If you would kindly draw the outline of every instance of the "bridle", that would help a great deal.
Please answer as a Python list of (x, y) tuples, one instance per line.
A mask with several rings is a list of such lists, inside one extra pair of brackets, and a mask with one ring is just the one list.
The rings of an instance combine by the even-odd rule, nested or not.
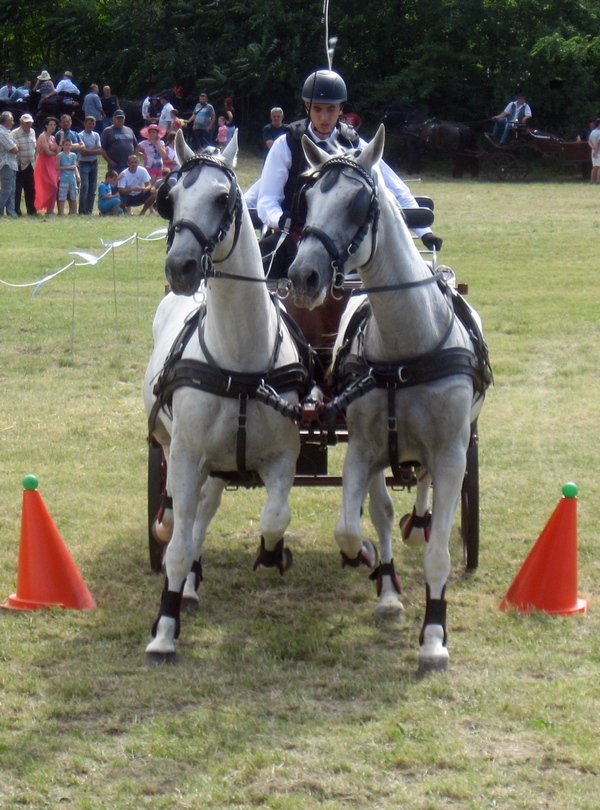
[[(214, 265), (229, 258), (235, 249), (239, 238), (243, 211), (241, 191), (235, 173), (219, 157), (208, 154), (199, 154), (185, 162), (179, 171), (180, 176), (177, 182), (182, 182), (185, 189), (189, 188), (197, 181), (204, 166), (214, 166), (226, 174), (230, 182), (226, 211), (214, 234), (208, 237), (197, 223), (185, 217), (173, 221), (172, 201), (168, 197), (169, 191), (164, 195), (160, 203), (159, 212), (163, 217), (169, 219), (169, 228), (167, 240), (167, 253), (171, 248), (175, 234), (187, 229), (193, 234), (202, 251), (200, 265), (205, 278), (214, 277), (241, 278), (235, 275), (218, 272)], [(234, 236), (231, 248), (226, 256), (219, 260), (213, 259), (213, 253), (217, 246), (227, 235), (232, 225), (234, 226)], [(249, 277), (240, 277), (246, 280), (259, 280)], [(167, 188), (168, 178), (164, 184)]]
[(317, 238), (325, 248), (332, 259), (331, 264), (333, 275), (331, 286), (332, 290), (339, 290), (343, 285), (346, 276), (345, 265), (348, 259), (358, 251), (370, 228), (371, 232), (371, 252), (366, 264), (372, 260), (377, 244), (377, 234), (380, 209), (376, 179), (368, 172), (351, 159), (341, 156), (330, 158), (320, 171), (320, 182), (316, 187), (323, 193), (327, 193), (336, 183), (340, 173), (347, 169), (354, 171), (363, 179), (369, 188), (362, 187), (357, 193), (352, 203), (350, 212), (352, 221), (357, 227), (357, 231), (344, 249), (339, 251), (331, 237), (320, 228), (309, 225), (305, 226), (301, 234), (299, 242), (310, 236)]

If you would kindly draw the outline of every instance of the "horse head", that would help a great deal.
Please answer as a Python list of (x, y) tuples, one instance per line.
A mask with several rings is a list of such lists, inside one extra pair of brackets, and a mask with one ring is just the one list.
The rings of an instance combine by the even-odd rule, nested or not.
[[(342, 285), (346, 272), (357, 268), (368, 261), (374, 248), (377, 218), (379, 210), (376, 181), (372, 171), (373, 166), (382, 158), (385, 136), (382, 124), (375, 137), (366, 147), (348, 150), (343, 156), (328, 156), (307, 137), (303, 137), (303, 149), (310, 168), (309, 173), (319, 177), (314, 186), (306, 192), (307, 214), (306, 223), (298, 245), (298, 253), (288, 272), (293, 287), (296, 306), (312, 309), (323, 302), (330, 287), (338, 288)], [(327, 234), (318, 226), (327, 222)], [(370, 230), (372, 239), (366, 238)]]
[(238, 151), (237, 130), (222, 154), (211, 146), (196, 155), (186, 144), (181, 129), (176, 136), (176, 153), (180, 169), (176, 180), (174, 175), (158, 189), (156, 206), (159, 214), (170, 221), (165, 270), (170, 286), (176, 294), (191, 295), (198, 289), (201, 279), (215, 274), (213, 262), (221, 261), (229, 255), (237, 242), (242, 216), (242, 197), (233, 168)]

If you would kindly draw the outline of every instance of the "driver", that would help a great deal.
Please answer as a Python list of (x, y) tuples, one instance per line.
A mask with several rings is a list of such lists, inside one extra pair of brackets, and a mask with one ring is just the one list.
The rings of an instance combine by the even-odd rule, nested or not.
[[(339, 74), (332, 70), (320, 69), (310, 74), (305, 81), (301, 92), (308, 117), (288, 125), (287, 134), (274, 142), (267, 156), (260, 179), (250, 190), (257, 198), (257, 212), (261, 221), (276, 232), (261, 241), (263, 255), (277, 248), (270, 274), (273, 278), (284, 277), (296, 251), (296, 243), (304, 223), (298, 204), (299, 193), (304, 183), (302, 173), (308, 169), (301, 142), (303, 134), (307, 135), (326, 151), (332, 153), (366, 144), (349, 125), (339, 121), (347, 94), (345, 82)], [(380, 161), (377, 168), (379, 186), (388, 188), (400, 208), (415, 208), (419, 205), (406, 185), (385, 162)], [(430, 228), (421, 228), (415, 230), (427, 249), (441, 250), (442, 239), (434, 234)], [(283, 229), (289, 234), (284, 240), (279, 237)]]

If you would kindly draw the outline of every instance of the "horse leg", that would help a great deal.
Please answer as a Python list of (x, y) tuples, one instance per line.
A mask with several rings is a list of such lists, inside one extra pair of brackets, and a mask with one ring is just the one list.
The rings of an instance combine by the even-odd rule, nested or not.
[(195, 554), (191, 570), (186, 579), (183, 592), (182, 603), (182, 610), (189, 612), (196, 612), (199, 607), (198, 587), (203, 578), (201, 558), (203, 545), (208, 528), (220, 505), (222, 496), (226, 483), (224, 479), (209, 476), (201, 491), (193, 531)]
[(379, 619), (397, 619), (403, 615), (404, 608), (400, 598), (401, 591), (400, 582), (396, 574), (392, 553), (392, 537), (394, 518), (394, 510), (393, 501), (387, 489), (385, 482), (385, 471), (373, 477), (369, 489), (369, 513), (379, 539), (381, 556), (381, 562), (371, 573), (370, 578), (376, 582), (377, 592), (379, 602), (375, 610), (375, 616)]
[(293, 560), (291, 551), (284, 546), (284, 535), (291, 519), (291, 510), (289, 506), (289, 494), (294, 481), (296, 464), (296, 455), (294, 447), (281, 453), (274, 461), (261, 465), (258, 471), (265, 485), (267, 498), (261, 511), (260, 522), (261, 544), (253, 565), (253, 571), (259, 568), (277, 568), (282, 576), (291, 567)]
[(431, 477), (426, 470), (418, 480), (417, 485), (417, 493), (415, 503), (412, 514), (404, 515), (400, 522), (401, 537), (405, 544), (411, 546), (419, 546), (426, 542), (429, 538), (430, 533), (431, 515), (429, 508), (431, 481)]
[(157, 541), (166, 545), (171, 540), (173, 531), (173, 505), (169, 482), (169, 465), (170, 443), (162, 445), (163, 454), (167, 472), (166, 477), (165, 490), (161, 499), (160, 509), (156, 519), (152, 527), (152, 531)]
[(434, 495), (434, 507), (432, 517), (430, 537), (424, 552), (424, 569), (426, 584), (426, 607), (423, 625), (420, 636), (419, 674), (447, 670), (449, 658), (447, 647), (445, 591), (451, 565), (449, 550), (449, 539), (466, 465), (466, 455), (463, 450), (462, 458), (454, 458), (452, 463), (442, 465), (438, 464), (432, 473), (435, 482)]
[(183, 445), (177, 448), (173, 447), (170, 456), (170, 479), (173, 493), (174, 513), (174, 527), (173, 536), (167, 548), (165, 557), (166, 577), (158, 617), (152, 629), (154, 638), (146, 648), (145, 663), (152, 664), (173, 662), (175, 658), (175, 643), (180, 631), (180, 617), (183, 591), (186, 579), (192, 568), (196, 553), (193, 532), (200, 490), (206, 479), (206, 472), (201, 478), (197, 459)]
[(363, 540), (360, 524), (361, 511), (369, 485), (369, 473), (366, 452), (361, 452), (360, 448), (355, 443), (349, 443), (344, 463), (343, 474), (342, 506), (340, 516), (334, 530), (335, 539), (341, 554), (343, 567), (349, 566), (369, 573), (376, 567), (378, 560), (378, 553), (376, 547), (371, 541)]

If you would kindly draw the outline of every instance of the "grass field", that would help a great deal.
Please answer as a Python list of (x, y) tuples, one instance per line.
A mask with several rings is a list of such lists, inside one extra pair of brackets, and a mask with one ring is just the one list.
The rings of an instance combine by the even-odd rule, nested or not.
[[(597, 610), (600, 434), (600, 288), (595, 263), (600, 221), (599, 190), (573, 181), (509, 185), (424, 178), (410, 187), (436, 200), (436, 230), (445, 240), (441, 257), (469, 287), (469, 300), (482, 316), (496, 377), (480, 420), (481, 552), (478, 572), (464, 574), (457, 523), (451, 541), (453, 571), (448, 590), (449, 674), (416, 680), (416, 658), (425, 597), (420, 552), (396, 544), (395, 556), (404, 590), (405, 620), (390, 626), (375, 623), (373, 584), (341, 570), (332, 532), (342, 494), (337, 490), (293, 490), (289, 540), (296, 562), (284, 578), (252, 574), (262, 492), (228, 492), (207, 540), (200, 616), (184, 619), (177, 666), (146, 669), (141, 665), (163, 582), (149, 570), (146, 527), (146, 445), (141, 383), (151, 346), (150, 322), (164, 289), (164, 242), (132, 242), (94, 266), (71, 267), (38, 290), (0, 286), (1, 393), (0, 458), (0, 602), (16, 590), (23, 475), (37, 473), (42, 497), (99, 607), (94, 611), (0, 611), (0, 809), (69, 807), (74, 810), (226, 808), (284, 810), (486, 809), (591, 810), (597, 807), (600, 626)], [(553, 511), (566, 480), (578, 483), (579, 594), (590, 603), (587, 616), (558, 617), (500, 612), (497, 606)], [(2, 281), (26, 284), (66, 265), (73, 248), (99, 255), (103, 244), (162, 226), (157, 218), (95, 218), (0, 221)], [(246, 188), (260, 168), (256, 160), (242, 160), (238, 171)], [(399, 515), (410, 508), (410, 496), (395, 495)]]

